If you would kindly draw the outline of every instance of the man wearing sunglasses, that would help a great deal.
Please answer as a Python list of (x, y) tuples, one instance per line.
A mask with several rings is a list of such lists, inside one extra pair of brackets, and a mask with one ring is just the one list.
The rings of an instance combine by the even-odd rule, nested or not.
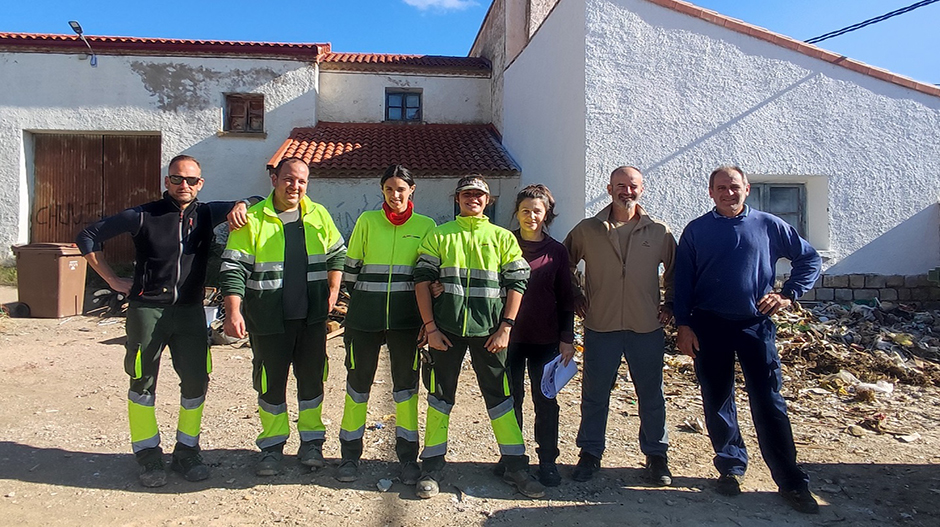
[[(181, 399), (176, 441), (171, 467), (189, 481), (208, 479), (209, 471), (200, 456), (199, 440), (201, 420), (211, 367), (203, 306), (206, 269), (214, 228), (228, 218), (231, 229), (245, 225), (247, 208), (244, 202), (221, 201), (201, 203), (196, 198), (204, 183), (198, 161), (189, 155), (178, 155), (171, 160), (165, 180), (166, 191), (161, 199), (128, 209), (86, 227), (75, 241), (91, 267), (116, 291), (128, 295), (129, 303), (126, 324), (127, 339), (124, 366), (131, 379), (128, 395), (128, 413), (133, 451), (141, 468), (139, 479), (144, 487), (158, 487), (166, 484), (166, 474), (154, 408), (157, 375), (163, 349), (169, 345), (173, 366), (180, 379)], [(123, 233), (131, 234), (135, 248), (135, 267), (132, 279), (118, 276), (104, 258), (103, 242)]]

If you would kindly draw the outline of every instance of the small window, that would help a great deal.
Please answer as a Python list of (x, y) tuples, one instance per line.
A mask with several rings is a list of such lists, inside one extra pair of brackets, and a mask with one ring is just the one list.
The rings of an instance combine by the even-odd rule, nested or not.
[(420, 122), (422, 118), (421, 100), (422, 96), (421, 92), (409, 91), (386, 91), (386, 121), (395, 121)]
[(264, 133), (264, 94), (250, 94), (238, 93), (236, 94), (225, 94), (225, 113), (223, 131), (234, 132)]
[(749, 206), (755, 209), (770, 213), (782, 219), (797, 229), (800, 236), (806, 238), (806, 195), (805, 186), (801, 184), (785, 184), (751, 183), (750, 193), (746, 201)]

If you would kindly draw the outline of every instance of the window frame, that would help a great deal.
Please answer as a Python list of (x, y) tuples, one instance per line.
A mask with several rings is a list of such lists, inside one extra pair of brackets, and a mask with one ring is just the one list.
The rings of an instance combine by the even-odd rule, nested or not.
[[(393, 88), (386, 88), (385, 93), (385, 100), (384, 117), (386, 122), (407, 123), (418, 123), (423, 122), (424, 115), (423, 110), (423, 89)], [(406, 114), (408, 109), (407, 100), (408, 96), (417, 96), (418, 101), (416, 109), (417, 113), (415, 119), (407, 119)], [(399, 95), (403, 98), (401, 106), (390, 106), (390, 96)], [(389, 110), (393, 108), (400, 108), (401, 112), (401, 119), (396, 119), (391, 118)]]
[[(228, 134), (237, 134), (258, 135), (265, 134), (265, 115), (264, 94), (260, 93), (231, 92), (223, 94), (224, 98), (222, 132)], [(240, 129), (233, 126), (234, 119), (243, 119), (244, 126)], [(260, 123), (258, 127), (251, 126), (252, 118), (260, 118)], [(243, 103), (244, 107), (236, 111), (235, 106)], [(260, 111), (256, 107), (260, 105)]]
[[(807, 193), (806, 184), (795, 182), (789, 183), (760, 181), (758, 182), (749, 182), (750, 186), (750, 192), (746, 203), (753, 208), (771, 214), (778, 215), (778, 212), (768, 210), (769, 192), (771, 188), (796, 188), (799, 192), (797, 213), (799, 217), (799, 225), (793, 225), (797, 230), (800, 236), (806, 239), (808, 235), (808, 223), (807, 219), (809, 204), (807, 201)], [(755, 195), (754, 189), (758, 189), (760, 197), (758, 200), (761, 203), (755, 204), (749, 200)]]

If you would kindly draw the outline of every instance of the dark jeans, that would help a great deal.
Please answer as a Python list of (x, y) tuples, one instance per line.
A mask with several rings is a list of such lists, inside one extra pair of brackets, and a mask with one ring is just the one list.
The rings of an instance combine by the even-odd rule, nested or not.
[(602, 457), (606, 443), (605, 438), (610, 396), (622, 358), (626, 359), (636, 392), (640, 419), (639, 444), (641, 451), (648, 456), (666, 456), (668, 448), (663, 381), (664, 333), (661, 328), (649, 333), (638, 333), (631, 331), (598, 332), (586, 329), (584, 340), (585, 346), (582, 367), (582, 386), (581, 421), (577, 437), (577, 444), (581, 450), (598, 458)]
[(538, 446), (539, 462), (554, 462), (559, 454), (558, 445), (559, 408), (556, 400), (545, 397), (541, 390), (542, 375), (544, 366), (558, 355), (558, 344), (536, 344), (514, 343), (508, 347), (508, 365), (510, 373), (511, 390), (515, 405), (515, 415), (521, 430), (523, 426), (523, 418), (522, 407), (525, 396), (524, 384), (526, 368), (530, 382), (535, 415), (534, 426), (535, 439)]
[(697, 337), (700, 345), (694, 362), (696, 373), (700, 383), (707, 429), (715, 452), (714, 464), (721, 474), (743, 475), (747, 469), (748, 455), (738, 425), (734, 385), (734, 363), (736, 355), (743, 372), (753, 419), (761, 452), (774, 480), (781, 489), (786, 491), (807, 488), (809, 477), (797, 464), (792, 432), (785, 401), (781, 395), (782, 377), (779, 358), (775, 345), (776, 327), (768, 317), (759, 317), (741, 321), (729, 320), (708, 312), (696, 311), (692, 315), (691, 326)]

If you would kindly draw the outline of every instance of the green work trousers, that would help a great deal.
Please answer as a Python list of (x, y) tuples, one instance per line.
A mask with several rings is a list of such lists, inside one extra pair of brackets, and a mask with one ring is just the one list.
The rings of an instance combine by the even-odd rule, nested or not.
[(392, 381), (392, 395), (395, 402), (396, 416), (396, 452), (400, 462), (414, 462), (418, 457), (418, 440), (417, 397), (419, 381), (417, 339), (419, 328), (373, 332), (360, 331), (347, 328), (344, 335), (346, 353), (347, 385), (344, 411), (340, 434), (342, 459), (360, 459), (363, 448), (363, 436), (367, 418), (367, 407), (376, 371), (381, 345), (386, 342), (389, 352)]
[(164, 349), (169, 347), (173, 366), (180, 380), (180, 407), (175, 454), (182, 457), (198, 454), (202, 416), (211, 368), (211, 356), (208, 344), (205, 316), (202, 305), (184, 305), (152, 306), (131, 302), (126, 319), (127, 344), (124, 365), (130, 379), (128, 398), (128, 415), (133, 450), (139, 462), (143, 464), (161, 454), (160, 437), (154, 410), (155, 393), (161, 357)]
[(297, 427), (302, 442), (325, 439), (325, 427), (322, 420), (323, 386), (328, 374), (328, 367), (326, 351), (326, 323), (321, 322), (308, 325), (305, 320), (287, 320), (284, 333), (262, 335), (252, 334), (250, 338), (253, 351), (253, 385), (258, 394), (259, 415), (262, 423), (262, 431), (255, 442), (263, 450), (282, 448), (289, 435), (289, 423), (286, 400), (286, 390), (289, 373), (292, 365), (297, 384), (299, 412)]
[(430, 361), (424, 364), (423, 371), (424, 383), (428, 391), (428, 411), (425, 434), (425, 445), (420, 457), (424, 460), (424, 471), (432, 471), (443, 467), (447, 446), (450, 413), (454, 405), (458, 379), (464, 357), (469, 349), (472, 364), (487, 410), (500, 452), (500, 461), (510, 472), (527, 468), (528, 463), (521, 431), (514, 413), (514, 401), (510, 393), (510, 382), (506, 364), (507, 354), (506, 350), (493, 354), (483, 347), (488, 337), (459, 337), (444, 331), (453, 346), (445, 351), (429, 349)]

